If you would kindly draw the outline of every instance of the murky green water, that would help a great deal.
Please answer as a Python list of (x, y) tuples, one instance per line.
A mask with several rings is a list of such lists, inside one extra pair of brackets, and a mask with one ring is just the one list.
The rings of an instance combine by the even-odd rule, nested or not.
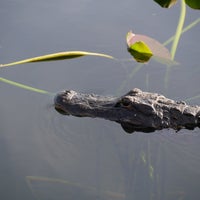
[[(200, 135), (199, 128), (192, 131), (183, 130), (177, 133), (172, 130), (157, 131), (151, 134), (137, 133), (130, 135), (126, 134), (117, 123), (99, 119), (80, 118), (61, 116), (53, 109), (53, 101), (51, 97), (35, 93), (11, 86), (0, 82), (1, 97), (0, 108), (0, 178), (0, 199), (8, 200), (17, 199), (57, 200), (86, 199), (140, 199), (167, 200), (188, 199), (195, 200), (200, 198), (199, 186), (200, 182), (200, 155), (199, 151)], [(3, 0), (0, 4), (0, 64), (35, 56), (62, 51), (80, 50), (106, 53), (121, 59), (131, 59), (126, 49), (125, 38), (126, 34), (129, 30), (155, 38), (161, 42), (165, 41), (175, 33), (179, 15), (179, 4), (169, 10), (164, 10), (151, 1), (129, 0), (125, 2), (121, 1), (63, 0), (59, 1)], [(64, 89), (73, 89), (81, 92), (94, 93), (105, 95), (122, 95), (132, 88), (137, 87), (143, 90), (161, 93), (173, 99), (182, 100), (200, 94), (199, 85), (200, 85), (199, 46), (198, 41), (199, 37), (200, 24), (182, 35), (175, 59), (181, 64), (171, 68), (167, 89), (164, 81), (166, 72), (166, 66), (152, 61), (142, 67), (131, 79), (127, 77), (137, 68), (137, 62), (122, 62), (96, 57), (86, 57), (73, 60), (22, 65), (1, 69), (1, 77), (53, 92), (57, 92)], [(199, 11), (187, 10), (185, 27), (199, 17)], [(188, 102), (192, 104), (199, 104), (199, 98)]]

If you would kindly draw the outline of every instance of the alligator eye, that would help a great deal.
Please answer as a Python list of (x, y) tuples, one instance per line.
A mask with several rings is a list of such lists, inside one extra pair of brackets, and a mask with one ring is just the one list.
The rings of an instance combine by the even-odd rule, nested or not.
[(130, 108), (131, 104), (131, 101), (127, 98), (123, 98), (125, 99), (122, 99), (120, 103), (121, 105), (121, 106), (125, 107)]

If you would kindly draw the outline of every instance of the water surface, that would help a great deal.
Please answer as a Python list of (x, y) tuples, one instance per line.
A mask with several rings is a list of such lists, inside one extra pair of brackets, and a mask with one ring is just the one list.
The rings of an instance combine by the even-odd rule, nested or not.
[[(186, 199), (197, 200), (200, 196), (199, 188), (200, 173), (199, 128), (193, 131), (183, 130), (177, 133), (172, 130), (164, 130), (149, 134), (142, 133), (126, 134), (121, 128), (119, 124), (101, 119), (79, 118), (62, 116), (53, 109), (53, 97), (35, 93), (1, 83), (0, 124), (0, 154), (1, 158), (0, 171), (0, 197), (5, 200), (18, 199), (60, 200), (67, 199), (165, 199), (169, 200)], [(126, 34), (129, 30), (152, 37), (161, 42), (165, 41), (175, 33), (179, 15), (179, 4), (168, 10), (162, 9), (152, 1), (107, 1), (75, 0), (47, 1), (29, 0), (7, 1), (3, 0), (0, 4), (0, 64), (35, 56), (62, 51), (83, 50), (110, 54), (120, 59), (131, 59), (126, 49), (125, 38)], [(199, 63), (199, 24), (189, 31), (183, 34), (180, 41), (175, 59), (181, 64), (171, 68), (168, 85), (165, 85), (166, 66), (152, 61), (142, 67), (132, 78), (127, 78), (139, 64), (135, 62), (122, 62), (96, 57), (87, 57), (65, 61), (38, 63), (5, 68), (1, 68), (1, 77), (53, 92), (57, 92), (64, 89), (72, 89), (80, 92), (95, 93), (103, 95), (123, 95), (132, 88), (137, 87), (143, 90), (160, 93), (177, 100), (183, 100), (200, 94), (199, 87), (200, 83), (199, 76), (200, 72)], [(189, 24), (199, 17), (199, 12), (188, 8), (185, 25)], [(199, 98), (188, 102), (192, 104), (199, 104)]]

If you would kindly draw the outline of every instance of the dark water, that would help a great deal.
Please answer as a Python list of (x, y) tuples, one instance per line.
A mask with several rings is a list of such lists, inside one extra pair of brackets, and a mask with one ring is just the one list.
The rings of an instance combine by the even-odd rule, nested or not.
[[(158, 131), (151, 134), (137, 133), (130, 135), (126, 134), (117, 123), (99, 119), (80, 118), (61, 116), (53, 109), (53, 97), (39, 94), (8, 85), (0, 82), (1, 95), (0, 114), (0, 199), (8, 200), (17, 199), (61, 200), (82, 199), (131, 199), (182, 200), (187, 199), (196, 200), (200, 198), (199, 186), (200, 182), (200, 129), (192, 131), (183, 130), (177, 133), (171, 130)], [(63, 0), (59, 1), (29, 0), (3, 0), (0, 4), (0, 64), (34, 56), (61, 51), (74, 50), (81, 50), (106, 53), (121, 59), (129, 59), (130, 57), (126, 50), (125, 39), (126, 33), (130, 30), (153, 37), (161, 42), (165, 41), (175, 33), (179, 16), (180, 4), (169, 10), (162, 9), (152, 1), (143, 1), (135, 0), (121, 1)], [(166, 72), (166, 66), (152, 61), (142, 67), (131, 79), (127, 77), (138, 67), (136, 62), (119, 62), (103, 58), (87, 57), (65, 61), (31, 64), (5, 68), (1, 69), (1, 77), (53, 92), (57, 92), (64, 89), (71, 89), (83, 92), (94, 93), (105, 95), (117, 94), (122, 95), (132, 88), (137, 87), (147, 91), (159, 92), (173, 99), (182, 100), (200, 94), (199, 41), (200, 26), (198, 25), (182, 35), (175, 59), (181, 64), (171, 69), (167, 86), (164, 81)], [(199, 17), (199, 11), (187, 10), (185, 27)], [(192, 104), (199, 104), (199, 98), (188, 102)]]

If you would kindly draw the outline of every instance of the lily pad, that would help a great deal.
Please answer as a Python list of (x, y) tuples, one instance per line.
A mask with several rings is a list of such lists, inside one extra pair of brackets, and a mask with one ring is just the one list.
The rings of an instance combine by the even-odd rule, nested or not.
[(152, 56), (153, 54), (151, 50), (144, 42), (140, 41), (138, 41), (131, 45), (130, 46), (128, 49), (128, 50), (133, 57), (134, 57), (137, 62), (141, 62), (144, 63), (148, 61), (149, 61), (149, 60)]
[[(145, 44), (146, 47), (148, 47), (152, 54), (153, 56), (159, 59), (168, 61), (168, 62), (172, 61), (171, 56), (169, 50), (156, 40), (152, 38), (145, 35), (137, 34), (135, 34), (131, 31), (127, 33), (127, 35), (126, 39), (128, 47), (128, 49), (129, 53), (132, 48), (132, 44), (133, 45), (137, 42), (139, 42)], [(148, 55), (150, 52), (147, 52)], [(149, 58), (151, 58), (150, 56)]]

